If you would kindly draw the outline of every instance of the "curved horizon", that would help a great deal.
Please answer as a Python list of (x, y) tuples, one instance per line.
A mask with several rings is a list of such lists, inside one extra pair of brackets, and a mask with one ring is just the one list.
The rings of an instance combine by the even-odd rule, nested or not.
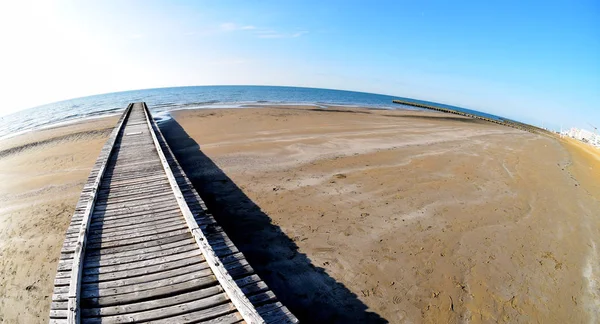
[[(567, 2), (540, 5), (535, 3), (446, 3), (438, 0), (432, 3), (390, 2), (379, 4), (352, 2), (337, 3), (305, 2), (299, 4), (269, 1), (258, 3), (151, 3), (104, 1), (97, 3), (9, 2), (0, 4), (0, 30), (8, 50), (0, 53), (0, 85), (4, 91), (0, 115), (73, 98), (131, 90), (196, 85), (259, 85), (311, 87), (396, 95), (480, 110), (533, 124), (586, 126), (588, 122), (600, 125), (600, 98), (596, 89), (600, 86), (600, 66), (596, 56), (600, 51), (600, 18), (597, 4), (589, 2), (574, 6)], [(150, 17), (161, 25), (139, 23), (130, 17)]]
[(255, 105), (289, 105), (344, 106), (392, 109), (418, 109), (402, 105), (394, 104), (393, 100), (397, 99), (434, 105), (439, 107), (472, 112), (495, 119), (504, 118), (487, 112), (419, 99), (357, 91), (308, 87), (256, 85), (212, 85), (206, 86), (169, 87), (146, 89), (140, 89), (108, 93), (68, 99), (33, 107), (0, 117), (0, 138), (10, 137), (25, 132), (89, 118), (94, 118), (116, 113), (132, 102), (145, 101), (154, 112), (161, 113), (179, 109), (240, 108)]

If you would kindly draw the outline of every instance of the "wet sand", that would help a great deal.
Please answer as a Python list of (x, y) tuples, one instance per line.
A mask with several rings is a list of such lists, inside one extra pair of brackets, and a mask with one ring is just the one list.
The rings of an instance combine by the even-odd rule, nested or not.
[[(378, 321), (422, 323), (456, 322), (559, 323), (596, 323), (600, 318), (598, 239), (600, 232), (599, 153), (576, 142), (545, 137), (469, 119), (430, 112), (399, 112), (337, 108), (327, 111), (298, 107), (183, 111), (174, 114), (175, 121), (162, 126), (168, 141), (210, 208), (259, 273), (295, 314), (305, 321)], [(116, 118), (110, 118), (28, 134), (0, 143), (0, 151), (34, 142), (42, 143), (0, 154), (0, 318), (7, 322), (46, 322), (54, 274), (63, 236), (84, 182)]]

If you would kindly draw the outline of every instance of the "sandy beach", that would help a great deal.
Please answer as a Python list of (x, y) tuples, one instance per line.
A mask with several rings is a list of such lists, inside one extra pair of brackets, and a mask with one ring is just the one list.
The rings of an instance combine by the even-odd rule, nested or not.
[[(259, 274), (290, 310), (305, 322), (476, 323), (594, 323), (600, 321), (600, 171), (600, 152), (577, 142), (533, 134), (472, 119), (429, 112), (331, 108), (327, 110), (297, 106), (260, 108), (191, 110), (172, 113), (174, 119), (161, 125), (165, 138), (214, 215)], [(117, 118), (111, 117), (29, 133), (0, 142), (0, 322), (47, 323), (53, 279), (65, 231), (86, 178)]]
[(13, 323), (47, 323), (54, 278), (64, 235), (82, 188), (101, 149), (117, 121), (117, 117), (112, 117), (29, 133), (0, 141), (0, 231), (0, 322)]

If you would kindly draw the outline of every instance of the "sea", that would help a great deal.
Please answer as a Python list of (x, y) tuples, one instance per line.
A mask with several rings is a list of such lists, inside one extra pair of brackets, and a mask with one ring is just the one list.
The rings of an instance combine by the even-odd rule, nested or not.
[(274, 86), (191, 86), (127, 91), (96, 95), (66, 100), (26, 109), (0, 118), (0, 139), (11, 137), (26, 132), (81, 120), (101, 117), (109, 115), (120, 114), (129, 103), (142, 101), (146, 102), (154, 117), (160, 122), (170, 118), (169, 112), (173, 110), (217, 108), (242, 108), (258, 105), (292, 105), (296, 104), (311, 105), (324, 108), (331, 106), (364, 107), (382, 109), (402, 109), (421, 110), (419, 108), (391, 103), (396, 99), (439, 106), (485, 116), (489, 118), (503, 119), (496, 116), (463, 108), (413, 99), (372, 93), (314, 88)]

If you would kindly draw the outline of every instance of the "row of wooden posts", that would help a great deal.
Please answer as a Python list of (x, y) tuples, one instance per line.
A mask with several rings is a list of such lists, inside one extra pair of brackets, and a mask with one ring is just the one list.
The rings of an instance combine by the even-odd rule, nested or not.
[(411, 106), (421, 108), (433, 110), (441, 112), (454, 114), (463, 116), (482, 120), (493, 123), (518, 129), (534, 133), (547, 132), (546, 130), (530, 125), (525, 124), (506, 120), (499, 120), (477, 115), (472, 114), (456, 110), (425, 104), (415, 102), (400, 100), (393, 100), (393, 103)]

